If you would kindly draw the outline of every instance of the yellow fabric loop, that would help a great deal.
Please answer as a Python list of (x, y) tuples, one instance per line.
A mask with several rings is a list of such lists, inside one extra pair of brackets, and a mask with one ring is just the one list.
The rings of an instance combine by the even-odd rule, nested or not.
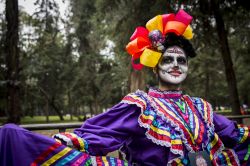
[(140, 58), (140, 63), (144, 65), (145, 66), (151, 67), (155, 67), (157, 64), (162, 54), (162, 53), (154, 51), (149, 49), (145, 49), (142, 54)]
[(158, 15), (156, 16), (147, 22), (146, 27), (149, 31), (158, 30), (160, 30), (163, 34), (163, 26), (162, 19), (162, 15)]
[(188, 25), (188, 26), (183, 34), (184, 37), (189, 40), (193, 38), (193, 34), (192, 29), (190, 25)]

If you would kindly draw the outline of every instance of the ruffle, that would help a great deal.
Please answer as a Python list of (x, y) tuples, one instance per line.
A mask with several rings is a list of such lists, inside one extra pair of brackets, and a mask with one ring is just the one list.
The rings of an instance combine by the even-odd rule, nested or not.
[(156, 88), (150, 88), (148, 94), (151, 96), (159, 98), (180, 98), (182, 95), (182, 91), (178, 90), (174, 90), (170, 91), (166, 90), (167, 91), (162, 91)]
[(250, 136), (249, 127), (244, 125), (237, 125), (238, 131), (239, 131), (238, 134), (237, 138), (236, 138), (238, 143), (244, 143), (249, 137), (250, 139)]
[[(195, 152), (192, 146), (186, 137), (182, 128), (175, 122), (171, 119), (166, 117), (159, 109), (157, 105), (149, 95), (143, 91), (137, 90), (137, 91), (126, 96), (125, 95), (124, 99), (120, 102), (130, 104), (134, 104), (141, 108), (141, 112), (138, 118), (138, 122), (140, 126), (147, 129), (145, 134), (147, 138), (151, 140), (155, 144), (169, 148), (171, 153), (175, 155), (179, 156), (169, 161), (167, 165), (171, 165), (175, 163), (181, 164), (181, 161), (186, 158), (184, 150), (185, 150), (184, 145), (189, 152)], [(219, 156), (222, 154), (229, 157), (232, 163), (239, 163), (238, 158), (235, 154), (233, 150), (225, 150), (224, 146), (222, 142), (214, 131), (213, 116), (212, 108), (210, 104), (204, 100), (200, 98), (192, 98), (186, 95), (185, 95), (194, 105), (199, 114), (203, 119), (206, 124), (207, 136), (209, 138), (205, 144), (202, 144), (203, 148), (210, 152), (210, 156), (213, 160), (214, 164), (216, 165), (221, 162)], [(176, 147), (172, 142), (179, 142)], [(157, 123), (160, 123), (159, 127)], [(174, 134), (175, 138), (172, 137)], [(230, 154), (225, 154), (228, 152)]]
[(195, 104), (194, 104), (197, 108), (197, 109), (205, 122), (206, 122), (207, 128), (209, 129), (208, 134), (209, 137), (211, 134), (212, 133), (214, 133), (214, 129), (213, 116), (213, 110), (211, 104), (206, 101), (202, 99), (197, 97), (193, 97), (191, 98), (188, 96)]
[[(174, 128), (174, 130), (178, 132), (179, 133), (183, 143), (182, 146), (183, 146), (183, 144), (185, 145), (187, 149), (191, 152), (194, 152), (193, 148), (189, 145), (187, 140), (184, 135), (183, 130), (174, 122), (170, 119), (166, 118), (164, 114), (162, 112), (156, 111), (160, 109), (158, 107), (153, 100), (152, 102), (152, 98), (149, 97), (145, 92), (140, 91), (138, 92), (137, 90), (137, 94), (138, 93), (144, 97), (150, 104), (153, 108), (155, 110), (153, 110), (156, 114), (156, 115), (160, 116), (162, 120), (166, 122), (167, 124), (171, 124), (169, 125)], [(175, 154), (179, 154), (182, 157), (184, 157), (184, 151), (183, 153), (184, 147), (180, 148), (183, 150), (173, 150), (175, 149), (171, 146), (170, 150)], [(148, 124), (150, 125), (149, 127), (153, 124)], [(157, 139), (156, 142), (158, 142)], [(161, 140), (160, 142), (162, 142)]]
[[(151, 100), (145, 92), (138, 90), (134, 93), (132, 93), (124, 97), (121, 103), (134, 104), (141, 108), (141, 113), (138, 119), (138, 122), (140, 126), (147, 129), (146, 134), (145, 132), (146, 137), (156, 144), (159, 145), (164, 146), (169, 148), (171, 153), (175, 155), (179, 155), (181, 160), (184, 158), (184, 144), (188, 150), (194, 152), (194, 151), (191, 146), (187, 143), (187, 140), (184, 135), (183, 132), (178, 125), (177, 125), (172, 121), (171, 120), (166, 118), (163, 114), (157, 111), (158, 109), (154, 102), (152, 101)], [(168, 124), (169, 124), (169, 127), (175, 131), (175, 133), (171, 133), (171, 135), (175, 134), (177, 136), (177, 140), (168, 136), (170, 136), (170, 131), (166, 130), (166, 129), (162, 131), (163, 130), (159, 128), (158, 127), (156, 131), (152, 131), (155, 127), (153, 123), (158, 121), (155, 118), (159, 117)], [(151, 110), (152, 115), (148, 115), (148, 119), (144, 117), (148, 114), (146, 110), (150, 106), (155, 110)], [(176, 148), (172, 142), (177, 142), (179, 141), (180, 143)], [(168, 164), (171, 164), (174, 160), (178, 159), (176, 158), (169, 161)], [(164, 137), (169, 139), (162, 140), (159, 138)], [(178, 140), (178, 136), (180, 139)]]
[(224, 165), (231, 166), (240, 166), (240, 163), (236, 154), (234, 151), (235, 150), (229, 149), (223, 149), (220, 154), (219, 154), (214, 158), (212, 162), (213, 162), (213, 165), (220, 166)]
[(204, 100), (200, 98), (196, 97), (191, 98), (189, 97), (195, 104), (194, 104), (199, 112), (204, 121), (205, 121), (207, 129), (207, 134), (210, 139), (210, 142), (206, 147), (212, 156), (216, 157), (217, 156), (221, 153), (224, 148), (224, 147), (223, 143), (219, 139), (216, 133), (214, 133), (214, 132), (213, 113), (211, 104)]
[(82, 152), (88, 152), (88, 145), (87, 141), (73, 133), (67, 132), (63, 132), (65, 133), (59, 133), (52, 136), (57, 142), (62, 143), (62, 144), (67, 146), (73, 148), (77, 149)]
[(129, 162), (121, 160), (113, 157), (107, 156), (91, 156), (91, 163), (88, 165), (91, 166), (89, 165), (96, 166), (107, 166), (105, 165), (110, 166), (127, 166), (131, 165), (127, 163)]

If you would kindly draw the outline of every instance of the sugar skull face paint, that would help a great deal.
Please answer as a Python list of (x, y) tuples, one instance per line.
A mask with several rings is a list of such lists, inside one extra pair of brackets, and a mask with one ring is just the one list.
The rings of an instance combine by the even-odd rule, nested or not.
[(161, 80), (162, 81), (169, 84), (173, 84), (176, 85), (181, 83), (186, 79), (188, 70), (187, 58), (184, 52), (180, 47), (176, 46), (172, 46), (167, 49), (162, 56), (162, 57), (159, 63), (158, 64), (158, 73)]

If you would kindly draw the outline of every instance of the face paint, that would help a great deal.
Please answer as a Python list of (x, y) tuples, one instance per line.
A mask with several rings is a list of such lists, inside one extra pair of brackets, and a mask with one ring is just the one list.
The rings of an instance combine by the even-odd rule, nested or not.
[(184, 52), (181, 48), (176, 46), (172, 46), (167, 49), (162, 56), (162, 57), (158, 65), (158, 73), (160, 78), (163, 82), (172, 84), (176, 85), (179, 84), (185, 80), (187, 76), (188, 68), (187, 60), (186, 56)]

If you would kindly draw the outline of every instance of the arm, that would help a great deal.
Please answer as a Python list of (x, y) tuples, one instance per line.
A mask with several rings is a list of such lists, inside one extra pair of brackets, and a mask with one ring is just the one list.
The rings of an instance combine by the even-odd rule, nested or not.
[(214, 113), (214, 123), (215, 131), (226, 147), (233, 148), (238, 156), (240, 161), (247, 161), (248, 163), (249, 158), (250, 150), (249, 152), (250, 146), (250, 138), (249, 127), (242, 125), (237, 125), (237, 123), (226, 118), (226, 117)]
[[(86, 151), (92, 155), (104, 155), (112, 151), (119, 149), (126, 141), (128, 139), (142, 129), (139, 125), (137, 120), (140, 113), (140, 108), (134, 105), (119, 103), (104, 113), (96, 116), (90, 119), (86, 120), (82, 127), (75, 130), (73, 135), (83, 142), (73, 145), (82, 145), (81, 148), (77, 148), (82, 151)], [(57, 134), (54, 138), (64, 137), (62, 132), (62, 134)], [(67, 143), (70, 144), (75, 144), (73, 143)], [(80, 146), (75, 146), (78, 147)]]

